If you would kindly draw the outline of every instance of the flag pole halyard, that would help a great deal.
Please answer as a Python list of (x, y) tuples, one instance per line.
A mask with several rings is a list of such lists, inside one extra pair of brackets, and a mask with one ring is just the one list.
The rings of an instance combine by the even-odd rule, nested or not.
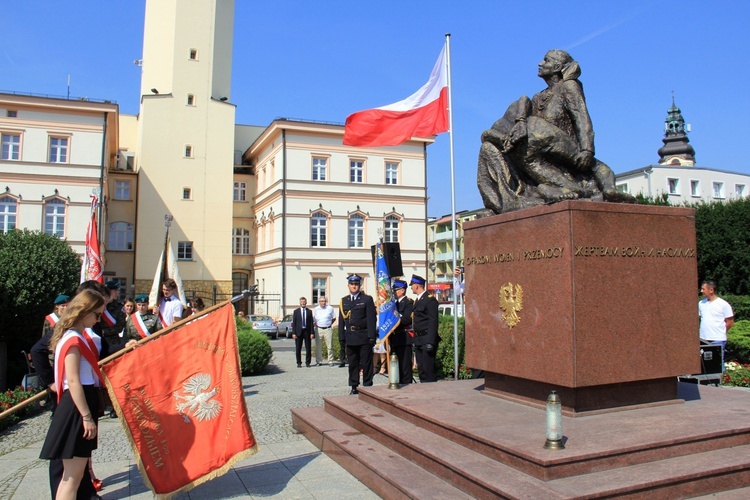
[[(452, 243), (453, 253), (452, 268), (455, 273), (457, 262), (456, 229), (455, 181), (454, 150), (453, 116), (452, 93), (450, 43), (450, 33), (446, 34), (446, 57), (448, 92), (448, 109), (449, 131), (450, 168), (451, 186), (451, 212), (452, 234)], [(453, 297), (453, 319), (454, 323), (453, 327), (454, 339), (454, 380), (458, 380), (459, 362), (458, 335), (458, 307), (456, 290), (454, 290)]]

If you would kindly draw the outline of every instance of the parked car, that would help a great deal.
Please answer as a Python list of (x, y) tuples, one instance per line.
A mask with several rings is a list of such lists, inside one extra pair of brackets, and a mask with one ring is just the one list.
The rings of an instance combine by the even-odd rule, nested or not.
[(284, 335), (287, 339), (292, 337), (292, 319), (293, 315), (288, 313), (278, 324), (278, 330), (280, 335)]
[(248, 315), (248, 321), (255, 330), (267, 334), (272, 339), (276, 339), (278, 336), (278, 326), (277, 322), (267, 315)]

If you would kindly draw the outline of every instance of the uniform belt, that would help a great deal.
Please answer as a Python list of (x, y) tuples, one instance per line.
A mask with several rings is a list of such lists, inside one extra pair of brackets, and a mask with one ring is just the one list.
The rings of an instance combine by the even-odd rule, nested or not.
[(367, 326), (350, 326), (349, 329), (351, 331), (362, 331), (367, 330)]

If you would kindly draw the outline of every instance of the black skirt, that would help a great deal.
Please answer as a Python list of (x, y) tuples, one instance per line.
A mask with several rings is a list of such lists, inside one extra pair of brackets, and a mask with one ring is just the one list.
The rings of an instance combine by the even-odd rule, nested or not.
[[(70, 392), (66, 389), (54, 413), (46, 438), (40, 453), (40, 459), (70, 459), (74, 457), (90, 457), (93, 450), (97, 448), (98, 432), (94, 439), (88, 440), (83, 438), (83, 421), (80, 413), (74, 403)], [(98, 392), (100, 389), (92, 385), (83, 385), (84, 392), (93, 420), (98, 424), (99, 404)]]

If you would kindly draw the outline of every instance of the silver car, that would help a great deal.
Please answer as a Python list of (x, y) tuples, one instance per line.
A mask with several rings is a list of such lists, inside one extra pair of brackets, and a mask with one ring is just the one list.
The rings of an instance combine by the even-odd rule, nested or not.
[(270, 316), (264, 315), (248, 315), (248, 322), (252, 327), (253, 329), (266, 334), (272, 339), (276, 339), (278, 336), (278, 324)]
[(285, 335), (286, 338), (292, 338), (292, 321), (293, 315), (288, 313), (282, 320), (282, 321), (278, 323), (278, 330), (280, 335)]

